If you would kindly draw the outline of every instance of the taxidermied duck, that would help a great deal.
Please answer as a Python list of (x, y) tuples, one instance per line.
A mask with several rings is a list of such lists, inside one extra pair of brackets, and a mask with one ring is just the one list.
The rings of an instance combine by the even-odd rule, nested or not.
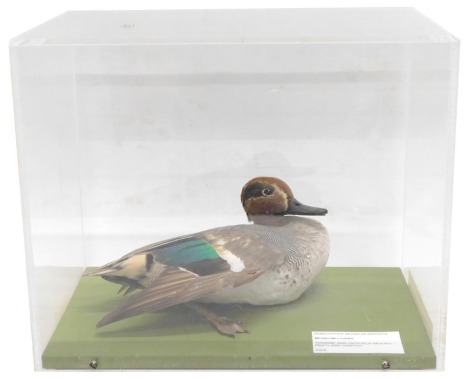
[(326, 264), (329, 254), (329, 236), (324, 226), (315, 220), (293, 216), (320, 216), (328, 214), (326, 209), (307, 206), (297, 201), (288, 185), (280, 179), (269, 177), (256, 177), (244, 185), (241, 195), (242, 204), (251, 224), (221, 227), (152, 244), (136, 250), (85, 275), (101, 276), (109, 281), (123, 285), (119, 291), (131, 292), (136, 289), (142, 289), (98, 322), (99, 327), (130, 317), (184, 303), (205, 317), (223, 334), (231, 335), (247, 331), (236, 322), (216, 315), (201, 303), (248, 303), (254, 305), (269, 305), (289, 303), (297, 299), (310, 285)]

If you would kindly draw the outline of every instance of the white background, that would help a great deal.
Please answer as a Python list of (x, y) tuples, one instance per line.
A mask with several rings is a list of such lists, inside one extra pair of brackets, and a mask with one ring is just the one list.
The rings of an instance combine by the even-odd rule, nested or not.
[[(207, 8), (260, 8), (271, 7), (282, 8), (378, 6), (413, 6), (461, 39), (460, 81), (455, 172), (448, 324), (446, 368), (444, 372), (433, 373), (433, 377), (452, 378), (468, 375), (470, 361), (468, 357), (469, 323), (470, 286), (469, 263), (470, 248), (467, 215), (470, 210), (470, 171), (468, 167), (470, 155), (470, 133), (469, 129), (470, 119), (470, 59), (469, 44), (470, 38), (469, 3), (463, 0), (369, 1), (325, 1), (277, 0), (266, 1), (250, 0), (226, 1), (192, 0), (154, 1), (134, 0), (130, 1), (72, 0), (17, 0), (1, 2), (0, 7), (0, 247), (0, 376), (5, 378), (38, 376), (42, 378), (57, 377), (65, 378), (89, 375), (85, 372), (52, 372), (34, 373), (33, 365), (24, 255), (19, 192), (16, 159), (16, 152), (8, 52), (8, 40), (13, 37), (67, 10), (94, 9), (148, 9)], [(379, 372), (281, 372), (261, 372), (262, 375), (282, 377), (294, 375), (305, 376), (363, 378), (378, 376)], [(235, 376), (248, 374), (237, 372), (140, 372), (139, 376), (149, 377), (194, 375), (199, 376)], [(390, 372), (386, 375), (419, 378), (432, 374), (428, 372)], [(109, 372), (100, 374), (108, 378), (134, 377), (136, 373), (122, 372)]]

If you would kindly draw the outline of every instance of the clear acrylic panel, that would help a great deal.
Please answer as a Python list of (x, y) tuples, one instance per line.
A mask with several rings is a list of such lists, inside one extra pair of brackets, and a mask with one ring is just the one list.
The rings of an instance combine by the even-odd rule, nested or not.
[(320, 220), (330, 232), (331, 246), (328, 268), (400, 268), (437, 357), (437, 368), (444, 366), (449, 234), (459, 40), (411, 8), (369, 9), (201, 11), (68, 12), (12, 40), (11, 53), (20, 170), (36, 367), (43, 367), (41, 357), (87, 267), (101, 265), (149, 243), (220, 226), (247, 223), (239, 198), (242, 185), (255, 176), (276, 176), (288, 183), (300, 201), (329, 209), (328, 215)]

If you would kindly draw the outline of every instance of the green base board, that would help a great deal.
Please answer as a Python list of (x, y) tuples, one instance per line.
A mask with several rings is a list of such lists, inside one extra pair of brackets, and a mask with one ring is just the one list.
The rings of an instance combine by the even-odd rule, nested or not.
[[(96, 330), (95, 325), (107, 313), (125, 299), (115, 294), (119, 287), (98, 277), (83, 277), (80, 282), (60, 322), (42, 356), (43, 367), (51, 369), (90, 369), (90, 362), (96, 360), (99, 369), (231, 368), (236, 369), (260, 368), (265, 369), (285, 368), (298, 369), (306, 368), (327, 369), (380, 369), (384, 360), (388, 360), (391, 369), (430, 369), (436, 367), (436, 358), (433, 349), (407, 285), (399, 268), (326, 268), (313, 285), (300, 299), (287, 305), (260, 307), (245, 305), (214, 306), (215, 312), (241, 322), (251, 332), (238, 335), (234, 338), (221, 335), (203, 318), (184, 306), (178, 306), (164, 311), (138, 316)], [(313, 353), (311, 331), (399, 331), (405, 354), (323, 354)]]

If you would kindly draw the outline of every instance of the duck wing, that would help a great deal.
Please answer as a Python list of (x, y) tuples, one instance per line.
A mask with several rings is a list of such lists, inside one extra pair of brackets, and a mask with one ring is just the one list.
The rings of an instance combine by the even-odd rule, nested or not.
[(210, 244), (199, 236), (184, 236), (148, 245), (133, 251), (116, 260), (104, 265), (93, 271), (83, 274), (86, 276), (100, 276), (104, 279), (122, 286), (118, 292), (119, 293), (125, 290), (125, 295), (137, 289), (143, 289), (154, 283), (156, 279), (166, 272), (169, 267), (175, 266), (189, 271), (199, 275), (206, 275), (225, 270), (227, 262), (221, 258)]
[(132, 296), (126, 301), (114, 310), (105, 316), (96, 326), (100, 327), (118, 321), (144, 313), (161, 310), (175, 305), (188, 302), (203, 297), (208, 294), (227, 288), (235, 287), (251, 281), (257, 278), (263, 272), (255, 269), (235, 274), (229, 271), (203, 276), (199, 276), (193, 273), (176, 268), (171, 268), (153, 285)]
[(198, 299), (217, 291), (242, 285), (254, 280), (273, 265), (279, 264), (283, 257), (264, 240), (244, 227), (233, 227), (219, 228), (200, 233), (146, 246), (92, 272), (91, 275), (100, 275), (109, 280), (131, 288), (144, 288), (141, 292), (131, 297), (106, 316), (98, 323), (98, 327), (147, 312), (156, 311), (175, 305)]

